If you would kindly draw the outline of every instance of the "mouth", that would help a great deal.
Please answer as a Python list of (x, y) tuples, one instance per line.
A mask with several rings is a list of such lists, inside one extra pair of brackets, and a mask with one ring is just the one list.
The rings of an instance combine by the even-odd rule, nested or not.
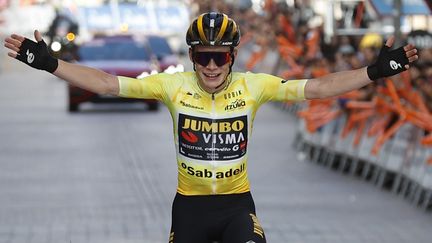
[(222, 74), (218, 73), (220, 74), (215, 74), (203, 73), (205, 77), (209, 78), (210, 79), (214, 79), (220, 76)]

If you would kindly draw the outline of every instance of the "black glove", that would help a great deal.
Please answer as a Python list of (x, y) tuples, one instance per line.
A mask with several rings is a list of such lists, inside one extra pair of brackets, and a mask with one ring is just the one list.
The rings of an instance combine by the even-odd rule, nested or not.
[(403, 47), (390, 51), (388, 46), (384, 45), (383, 46), (380, 51), (378, 58), (375, 63), (367, 67), (367, 73), (370, 80), (376, 80), (380, 78), (391, 76), (402, 72), (406, 70), (405, 65), (409, 63), (409, 61), (407, 57)]
[(47, 47), (46, 43), (42, 40), (37, 43), (29, 39), (25, 38), (21, 45), (20, 50), (16, 58), (21, 61), (34, 68), (46, 71), (52, 73), (57, 69), (58, 65), (58, 60), (50, 55)]

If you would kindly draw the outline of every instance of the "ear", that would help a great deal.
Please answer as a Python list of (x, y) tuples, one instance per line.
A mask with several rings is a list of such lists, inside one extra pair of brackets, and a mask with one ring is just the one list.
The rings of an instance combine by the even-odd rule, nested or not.
[(237, 54), (237, 50), (238, 51), (236, 47), (233, 51), (233, 54), (236, 59)]
[(235, 59), (236, 59), (237, 54), (237, 50), (235, 47), (232, 51), (231, 57), (232, 57), (230, 62), (232, 67), (233, 64)]
[(189, 48), (189, 58), (192, 63), (192, 64), (194, 71), (196, 71), (196, 67), (195, 63), (193, 59), (193, 49), (191, 48)]

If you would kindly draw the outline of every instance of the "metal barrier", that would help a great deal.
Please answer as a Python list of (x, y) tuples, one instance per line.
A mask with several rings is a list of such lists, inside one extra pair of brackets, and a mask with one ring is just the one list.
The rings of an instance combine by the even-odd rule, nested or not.
[[(344, 114), (324, 125), (314, 132), (308, 132), (306, 121), (303, 119), (299, 119), (296, 147), (301, 152), (306, 154), (308, 159), (313, 162), (322, 164), (344, 173), (348, 173), (354, 176), (358, 176), (368, 181), (381, 188), (387, 189), (392, 192), (400, 195), (405, 198), (410, 202), (426, 210), (432, 209), (432, 164), (428, 164), (428, 159), (432, 154), (432, 149), (421, 144), (421, 140), (424, 136), (424, 130), (409, 123), (406, 123), (399, 128), (395, 134), (384, 143), (377, 154), (372, 153), (378, 135), (370, 136), (364, 131), (357, 145), (355, 145), (356, 135), (356, 131), (352, 130), (342, 138), (343, 127), (347, 120), (347, 115)], [(370, 122), (366, 124), (366, 131), (373, 124)]]

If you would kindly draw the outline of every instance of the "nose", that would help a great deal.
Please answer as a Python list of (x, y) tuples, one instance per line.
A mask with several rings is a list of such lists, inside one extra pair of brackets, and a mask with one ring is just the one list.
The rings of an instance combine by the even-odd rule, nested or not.
[(207, 64), (206, 68), (210, 69), (214, 69), (218, 68), (218, 67), (213, 59), (210, 59), (209, 63)]

